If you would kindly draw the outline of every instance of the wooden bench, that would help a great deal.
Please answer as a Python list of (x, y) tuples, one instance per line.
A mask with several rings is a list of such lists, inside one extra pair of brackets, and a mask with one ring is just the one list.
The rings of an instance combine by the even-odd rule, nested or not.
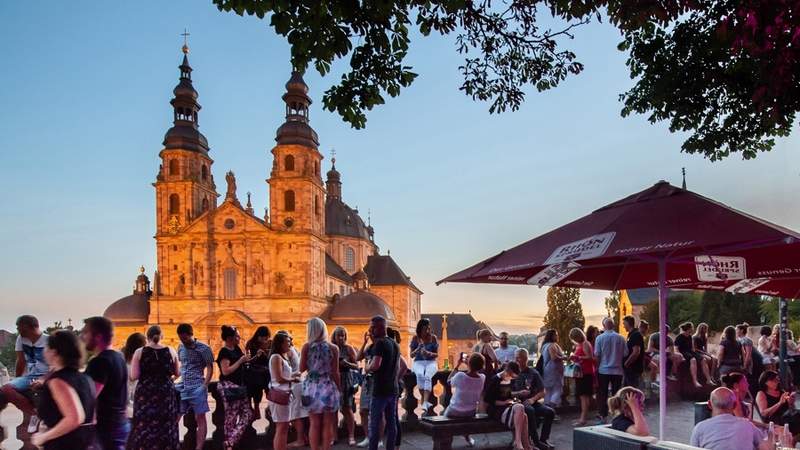
[(499, 432), (511, 432), (503, 424), (488, 417), (454, 418), (450, 418), (442, 416), (428, 416), (421, 419), (419, 423), (420, 429), (423, 433), (432, 436), (433, 440), (433, 450), (451, 450), (454, 436), (462, 436), (468, 434), (472, 435)]

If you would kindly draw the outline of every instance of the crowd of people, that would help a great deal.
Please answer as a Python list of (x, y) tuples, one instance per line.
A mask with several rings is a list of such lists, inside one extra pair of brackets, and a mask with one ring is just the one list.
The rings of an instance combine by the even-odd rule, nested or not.
[[(237, 447), (251, 423), (262, 416), (261, 404), (266, 395), (270, 420), (275, 424), (274, 449), (298, 448), (329, 449), (336, 440), (340, 413), (350, 446), (395, 449), (401, 444), (398, 401), (404, 375), (413, 371), (424, 415), (433, 414), (433, 378), (438, 370), (439, 342), (426, 318), (419, 321), (408, 347), (411, 362), (402, 357), (400, 333), (388, 327), (384, 317), (375, 316), (358, 349), (349, 344), (345, 327), (336, 327), (329, 338), (326, 322), (316, 317), (308, 321), (304, 345), (298, 351), (289, 332), (258, 327), (242, 348), (240, 332), (231, 325), (220, 326), (221, 347), (215, 357), (209, 346), (195, 339), (191, 324), (179, 324), (175, 330), (180, 342), (176, 350), (163, 344), (163, 330), (157, 325), (128, 337), (124, 349), (112, 349), (114, 329), (110, 320), (99, 316), (86, 319), (80, 334), (68, 329), (45, 334), (34, 316), (17, 318), (17, 377), (0, 389), (0, 408), (8, 401), (29, 415), (33, 443), (46, 449), (179, 449), (178, 419), (191, 413), (197, 426), (197, 448), (202, 449), (208, 431), (209, 387), (217, 371), (216, 394), (224, 409), (223, 433), (225, 450)], [(565, 377), (572, 378), (581, 411), (573, 426), (605, 423), (615, 430), (639, 436), (651, 434), (644, 414), (643, 373), (658, 374), (659, 364), (667, 364), (668, 377), (674, 380), (683, 364), (696, 387), (704, 383), (716, 387), (708, 403), (713, 417), (698, 424), (692, 435), (692, 444), (712, 449), (750, 448), (741, 444), (762, 439), (766, 433), (793, 435), (800, 430), (800, 415), (794, 410), (794, 393), (785, 391), (774, 368), (777, 345), (772, 328), (764, 326), (757, 344), (747, 336), (749, 324), (726, 327), (716, 351), (709, 351), (707, 324), (682, 323), (674, 340), (667, 335), (665, 352), (659, 350), (659, 332), (649, 334), (649, 323), (627, 316), (621, 321), (628, 337), (620, 335), (612, 318), (604, 319), (601, 330), (594, 327), (570, 329), (571, 353), (560, 347), (558, 331), (546, 330), (535, 365), (526, 349), (510, 344), (507, 332), (495, 336), (488, 328), (478, 331), (472, 353), (461, 353), (447, 379), (453, 398), (441, 414), (447, 417), (471, 417), (483, 413), (512, 430), (514, 450), (550, 450), (551, 425), (558, 420), (555, 409), (561, 405)], [(366, 438), (356, 442), (356, 411)], [(474, 438), (464, 435), (467, 446), (475, 446)], [(592, 421), (592, 398), (599, 408)], [(288, 443), (290, 427), (294, 429), (295, 441)], [(84, 368), (85, 354), (92, 354)]]

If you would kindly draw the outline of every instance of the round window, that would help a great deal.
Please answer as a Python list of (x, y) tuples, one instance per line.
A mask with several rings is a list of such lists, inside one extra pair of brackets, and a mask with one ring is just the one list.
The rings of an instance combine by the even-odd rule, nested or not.
[(229, 218), (225, 220), (224, 225), (225, 228), (230, 230), (234, 228), (235, 227), (235, 223), (233, 219)]

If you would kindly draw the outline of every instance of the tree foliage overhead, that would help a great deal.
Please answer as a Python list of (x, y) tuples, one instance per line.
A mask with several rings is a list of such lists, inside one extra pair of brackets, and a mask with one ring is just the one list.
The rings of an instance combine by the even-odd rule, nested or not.
[(615, 327), (615, 331), (619, 332), (620, 322), (619, 316), (620, 314), (620, 291), (611, 291), (609, 295), (604, 299), (605, 307), (607, 311), (608, 316), (614, 320)]
[[(349, 69), (323, 95), (323, 106), (357, 129), (366, 126), (366, 112), (385, 102), (385, 95), (395, 97), (418, 76), (405, 62), (414, 28), (424, 37), (433, 33), (455, 36), (455, 50), (465, 58), (460, 68), (463, 79), (460, 89), (472, 99), (489, 102), (491, 114), (519, 108), (529, 86), (541, 91), (558, 86), (568, 75), (581, 73), (583, 66), (572, 51), (562, 47), (580, 25), (605, 18), (624, 35), (618, 49), (629, 52), (627, 64), (635, 85), (621, 96), (623, 115), (646, 114), (651, 122), (668, 121), (671, 131), (689, 134), (681, 150), (717, 160), (738, 152), (747, 160), (774, 147), (774, 137), (789, 135), (800, 101), (800, 0), (711, 0), (700, 2), (693, 0), (403, 0), (392, 1), (270, 0), (212, 0), (220, 10), (269, 20), (269, 25), (291, 45), (291, 65), (302, 72), (310, 66), (326, 76), (335, 60), (349, 58)], [(556, 30), (540, 25), (543, 18), (560, 24)]]
[(547, 310), (544, 320), (544, 326), (548, 329), (554, 329), (558, 332), (559, 338), (559, 344), (565, 352), (571, 351), (572, 345), (569, 336), (569, 331), (573, 328), (577, 328), (584, 329), (585, 321), (582, 308), (580, 301), (580, 290), (575, 288), (550, 287), (547, 292)]

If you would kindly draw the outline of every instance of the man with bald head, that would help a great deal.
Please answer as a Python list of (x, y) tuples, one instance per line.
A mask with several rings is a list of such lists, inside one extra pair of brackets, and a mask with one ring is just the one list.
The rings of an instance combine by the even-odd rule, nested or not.
[(609, 411), (607, 402), (610, 385), (612, 397), (620, 389), (623, 379), (623, 360), (626, 350), (626, 340), (620, 334), (616, 333), (614, 320), (608, 317), (603, 320), (604, 331), (596, 338), (594, 350), (594, 354), (598, 369), (599, 389), (597, 393), (597, 400), (602, 423), (606, 422)]
[(733, 391), (723, 386), (712, 391), (709, 401), (709, 405), (712, 410), (712, 417), (698, 423), (692, 433), (690, 445), (711, 450), (766, 450), (770, 443), (763, 441), (763, 434), (753, 423), (744, 418), (734, 416), (733, 412), (737, 399)]

